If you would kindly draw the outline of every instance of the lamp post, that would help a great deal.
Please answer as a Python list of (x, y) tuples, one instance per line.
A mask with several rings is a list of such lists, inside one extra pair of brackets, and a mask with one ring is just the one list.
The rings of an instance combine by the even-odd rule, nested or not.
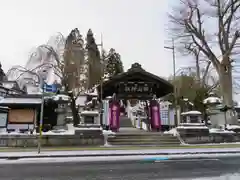
[[(176, 76), (176, 63), (175, 50), (175, 46), (174, 39), (172, 39), (172, 46), (164, 46), (165, 49), (169, 49), (172, 50), (172, 59), (173, 63), (172, 61), (173, 65), (173, 80), (175, 84)], [(176, 91), (176, 87), (174, 84), (174, 96), (175, 112), (175, 117), (176, 117), (175, 121), (176, 119), (175, 123), (177, 126), (178, 122), (177, 109), (177, 98)]]

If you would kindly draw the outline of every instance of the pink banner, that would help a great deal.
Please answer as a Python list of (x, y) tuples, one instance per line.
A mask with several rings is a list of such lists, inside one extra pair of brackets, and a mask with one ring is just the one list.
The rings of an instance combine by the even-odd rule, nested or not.
[(115, 102), (110, 103), (110, 126), (111, 130), (116, 131), (119, 129), (119, 125), (120, 125), (119, 121), (120, 113), (120, 106), (118, 102), (117, 101), (113, 101)]
[(150, 103), (151, 117), (151, 123), (152, 129), (160, 129), (161, 127), (160, 112), (159, 108), (159, 104), (156, 100), (152, 100)]

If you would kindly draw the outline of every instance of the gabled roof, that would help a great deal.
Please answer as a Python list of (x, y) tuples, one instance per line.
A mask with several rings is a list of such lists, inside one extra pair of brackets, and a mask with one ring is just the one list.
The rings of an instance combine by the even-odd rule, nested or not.
[[(134, 63), (130, 69), (128, 71), (109, 78), (109, 80), (103, 82), (102, 86), (103, 88), (103, 97), (107, 96), (111, 96), (113, 94), (110, 94), (110, 87), (112, 87), (122, 81), (127, 81), (131, 79), (137, 79), (140, 81), (146, 81), (151, 82), (155, 84), (159, 85), (158, 91), (156, 92), (156, 96), (159, 97), (161, 97), (173, 92), (173, 85), (166, 80), (162, 78), (144, 70), (139, 63)], [(102, 87), (98, 86), (98, 91), (101, 92), (101, 88)]]
[(123, 79), (126, 77), (130, 77), (137, 74), (143, 75), (143, 76), (151, 78), (151, 79), (157, 81), (155, 82), (160, 82), (167, 85), (168, 86), (172, 87), (173, 89), (173, 85), (166, 80), (158, 76), (156, 76), (156, 75), (144, 70), (139, 63), (134, 63), (130, 69), (129, 68), (127, 72), (125, 72), (121, 73), (115, 76), (108, 78), (110, 79), (106, 81), (102, 84), (107, 84), (113, 82), (111, 81), (115, 81)]

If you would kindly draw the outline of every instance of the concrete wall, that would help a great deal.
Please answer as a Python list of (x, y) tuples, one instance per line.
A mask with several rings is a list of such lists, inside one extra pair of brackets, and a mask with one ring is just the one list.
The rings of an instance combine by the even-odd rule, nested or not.
[[(93, 136), (89, 135), (90, 136), (78, 135), (43, 135), (42, 140), (42, 146), (47, 146), (45, 147), (54, 146), (100, 146), (104, 144), (102, 135), (97, 136)], [(34, 135), (0, 135), (0, 147), (37, 147), (38, 139), (38, 137)]]

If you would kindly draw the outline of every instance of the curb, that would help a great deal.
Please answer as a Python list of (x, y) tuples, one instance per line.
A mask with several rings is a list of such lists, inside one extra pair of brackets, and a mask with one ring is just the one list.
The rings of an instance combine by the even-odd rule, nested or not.
[[(38, 158), (55, 158), (80, 157), (107, 157), (126, 156), (139, 156), (144, 155), (161, 156), (165, 156), (190, 155), (209, 155), (220, 154), (218, 155), (229, 154), (233, 155), (236, 154), (240, 154), (240, 151), (228, 152), (219, 152), (215, 151), (217, 152), (195, 152), (177, 153), (133, 153), (125, 154), (121, 153), (117, 154), (88, 154), (64, 155), (65, 154), (59, 155), (34, 155), (26, 156), (28, 155), (18, 156), (0, 156), (0, 159), (11, 160), (25, 159)], [(185, 156), (184, 158), (186, 158)], [(192, 158), (194, 158), (193, 156)], [(182, 159), (181, 157), (180, 159)]]

